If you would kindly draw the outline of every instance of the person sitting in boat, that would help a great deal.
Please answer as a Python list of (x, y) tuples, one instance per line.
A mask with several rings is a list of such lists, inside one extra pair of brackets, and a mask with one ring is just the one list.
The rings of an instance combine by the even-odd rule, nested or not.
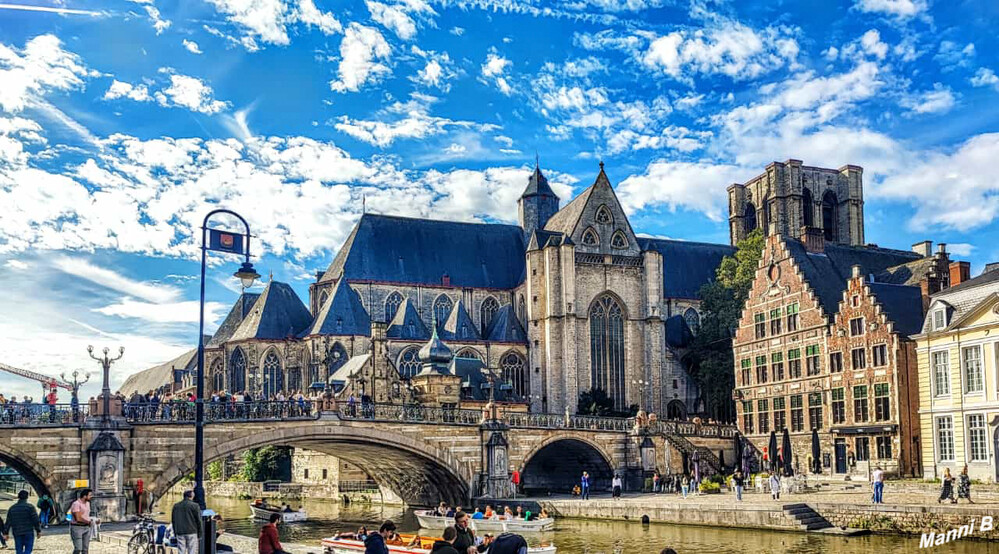
[(367, 537), (367, 532), (366, 527), (361, 526), (356, 533), (345, 532), (336, 534), (335, 538), (339, 539), (364, 541)]
[(390, 520), (386, 520), (382, 525), (377, 533), (370, 533), (366, 538), (364, 542), (365, 546), (365, 554), (388, 554), (389, 551), (386, 545), (386, 540), (395, 534), (396, 528), (395, 524)]
[(505, 505), (504, 509), (503, 520), (510, 521), (514, 520), (515, 518), (514, 514), (510, 507)]
[(493, 519), (495, 514), (491, 505), (487, 505), (485, 511), (484, 515), (484, 519), (489, 520)]
[(476, 508), (474, 512), (471, 517), (471, 519), (475, 520), (479, 520), (484, 519), (484, 515), (481, 510), (482, 509)]
[(526, 520), (526, 519), (524, 515), (522, 506), (518, 505), (516, 509), (515, 519), (520, 520)]
[(411, 548), (415, 547), (419, 548), (422, 544), (423, 538), (417, 533), (412, 540), (406, 545), (407, 548)]
[(434, 542), (431, 552), (431, 554), (460, 554), (454, 546), (454, 544), (457, 538), (457, 533), (454, 527), (448, 527), (444, 529), (442, 538)]
[(455, 508), (448, 507), (445, 512), (444, 516), (448, 518), (452, 518), (455, 516), (456, 512)]
[(539, 515), (540, 519), (548, 519), (549, 517), (548, 513), (544, 507), (542, 507), (542, 508)]
[(447, 510), (447, 505), (445, 502), (441, 502), (438, 506), (434, 511), (433, 515), (440, 517), (445, 517)]

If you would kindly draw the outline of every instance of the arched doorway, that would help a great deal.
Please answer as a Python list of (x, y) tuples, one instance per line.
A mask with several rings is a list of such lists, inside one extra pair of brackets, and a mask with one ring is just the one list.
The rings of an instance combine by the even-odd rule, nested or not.
[(667, 419), (672, 420), (686, 420), (687, 416), (686, 407), (683, 402), (677, 399), (674, 399), (667, 404)]
[(569, 438), (555, 440), (538, 449), (525, 463), (522, 473), (523, 490), (529, 495), (564, 494), (570, 493), (574, 485), (578, 484), (583, 471), (589, 472), (591, 483), (591, 492), (595, 493), (609, 489), (613, 475), (613, 469), (610, 462), (597, 448), (582, 440)]
[(828, 191), (823, 195), (822, 206), (822, 220), (825, 239), (828, 241), (836, 241), (838, 237), (838, 231), (837, 226), (838, 216), (837, 212), (838, 206), (838, 200), (836, 195), (833, 191)]

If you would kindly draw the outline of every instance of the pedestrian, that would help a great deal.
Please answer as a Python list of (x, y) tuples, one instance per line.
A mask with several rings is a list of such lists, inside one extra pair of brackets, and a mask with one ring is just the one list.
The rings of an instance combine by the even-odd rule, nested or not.
[(590, 478), (588, 472), (584, 471), (581, 478), (581, 500), (589, 500)]
[(6, 523), (0, 526), (0, 532), (5, 538), (13, 534), (16, 554), (32, 554), (35, 538), (41, 536), (41, 529), (37, 511), (28, 501), (29, 494), (27, 490), (20, 490), (17, 495), (18, 501), (8, 509)]
[(614, 499), (620, 499), (623, 483), (621, 478), (619, 474), (615, 474), (612, 480), (612, 495)]
[(779, 476), (776, 471), (770, 474), (769, 483), (771, 494), (773, 500), (780, 500), (780, 489), (781, 485)]
[(71, 505), (70, 512), (71, 519), (70, 526), (70, 535), (73, 546), (73, 554), (89, 554), (89, 545), (92, 535), (91, 529), (96, 520), (90, 518), (90, 503), (92, 496), (92, 491), (87, 488), (83, 488), (80, 492), (77, 500)]
[(431, 550), (431, 554), (459, 554), (458, 550), (453, 546), (457, 538), (457, 532), (453, 526), (445, 527), (441, 540), (435, 541)]
[(943, 500), (948, 499), (953, 503), (957, 503), (957, 501), (954, 497), (954, 479), (949, 468), (945, 468), (944, 474), (942, 480), (942, 489), (940, 497), (938, 499), (938, 503), (942, 502)]
[(183, 492), (183, 498), (172, 507), (171, 520), (174, 532), (177, 538), (177, 546), (178, 554), (198, 554), (199, 539), (203, 533), (203, 527), (200, 506), (193, 501), (194, 495), (193, 491), (189, 490)]
[[(287, 554), (280, 542), (278, 536), (277, 525), (281, 520), (281, 515), (278, 513), (272, 513), (269, 517), (269, 522), (262, 527), (260, 533), (258, 540), (258, 554)], [(388, 550), (380, 551), (372, 551), (366, 550), (366, 553), (371, 552), (376, 552), (379, 554), (387, 554)]]
[(967, 499), (969, 503), (973, 503), (970, 497), (971, 480), (968, 474), (968, 466), (965, 464), (958, 478), (957, 491), (957, 499)]
[(685, 473), (681, 480), (681, 487), (682, 495), (685, 500), (689, 491), (690, 481), (688, 477)]
[(470, 519), (467, 513), (461, 512), (456, 514), (454, 519), (455, 523), (453, 527), (456, 532), (456, 539), (452, 546), (461, 554), (473, 554), (477, 552), (483, 552), (487, 550), (488, 546), (484, 544), (478, 544), (474, 531), (469, 526)]
[(527, 554), (528, 546), (524, 538), (519, 535), (511, 533), (502, 533), (494, 539), (488, 546), (488, 550), (489, 554)]
[(365, 547), (365, 554), (390, 554), (385, 541), (394, 534), (396, 530), (395, 524), (390, 520), (386, 520), (381, 526), (378, 532), (368, 534), (364, 541)]
[(736, 469), (735, 473), (734, 473), (732, 478), (734, 487), (736, 493), (737, 501), (742, 501), (742, 496), (744, 488), (745, 479), (740, 469)]
[(659, 488), (661, 477), (658, 471), (655, 471), (652, 478), (652, 493), (659, 493)]
[(878, 504), (883, 504), (884, 476), (884, 472), (880, 466), (877, 465), (871, 476), (873, 491), (873, 503)]

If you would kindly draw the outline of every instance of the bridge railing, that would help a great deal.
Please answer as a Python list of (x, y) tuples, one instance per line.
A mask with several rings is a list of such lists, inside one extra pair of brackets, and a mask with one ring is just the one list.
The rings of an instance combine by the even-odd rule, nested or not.
[(0, 426), (10, 427), (19, 426), (31, 427), (76, 425), (83, 422), (88, 414), (88, 407), (84, 404), (74, 406), (70, 404), (17, 404), (7, 403), (0, 406)]
[(610, 431), (629, 431), (634, 425), (634, 420), (627, 418), (571, 415), (543, 413), (513, 412), (505, 412), (502, 417), (504, 422), (511, 427), (518, 428), (563, 429)]
[(396, 421), (418, 423), (459, 425), (479, 425), (483, 419), (483, 414), (482, 410), (424, 406), (417, 404), (359, 403), (351, 405), (340, 405), (339, 416), (343, 419), (353, 420)]
[(654, 434), (668, 434), (684, 436), (718, 437), (723, 438), (730, 438), (735, 437), (737, 430), (736, 426), (731, 425), (711, 423), (705, 424), (699, 424), (688, 421), (682, 421), (661, 420), (657, 421), (649, 422), (647, 430)]
[[(283, 420), (303, 420), (318, 419), (320, 414), (320, 402), (310, 400), (300, 401), (278, 401), (226, 402), (206, 402), (205, 407), (205, 423), (224, 422)], [(125, 403), (124, 410), (125, 419), (131, 424), (193, 423), (195, 418), (195, 403), (184, 401), (152, 404), (148, 403), (138, 404)]]

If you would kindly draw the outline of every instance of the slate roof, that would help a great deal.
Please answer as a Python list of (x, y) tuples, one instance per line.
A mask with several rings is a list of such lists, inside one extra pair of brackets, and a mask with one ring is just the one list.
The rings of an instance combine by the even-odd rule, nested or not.
[(448, 318), (441, 328), (440, 335), (443, 340), (457, 341), (479, 340), (479, 334), (473, 322), (464, 306), (463, 301), (459, 299), (454, 305)]
[(118, 390), (127, 397), (136, 392), (143, 394), (174, 383), (174, 369), (185, 369), (190, 370), (195, 368), (197, 364), (197, 348), (185, 352), (179, 356), (167, 362), (138, 372), (128, 377)]
[(308, 328), (308, 335), (344, 335), (371, 336), (371, 320), (358, 295), (345, 281), (340, 281), (318, 313), (315, 319)]
[(386, 331), (387, 338), (413, 340), (427, 340), (430, 336), (430, 332), (420, 317), (410, 299), (406, 298), (397, 310)]
[[(948, 327), (976, 309), (982, 302), (986, 301), (991, 295), (999, 294), (999, 270), (992, 270), (935, 294), (931, 298), (931, 304), (941, 302), (949, 306), (947, 323)], [(931, 316), (933, 307), (926, 318), (921, 331), (925, 333), (930, 331)]]
[(312, 320), (311, 314), (290, 286), (282, 282), (270, 281), (229, 340), (262, 339), (281, 339), (298, 335), (308, 327)]
[(921, 279), (931, 271), (935, 267), (936, 259), (934, 256), (929, 256), (888, 268), (880, 272), (875, 275), (875, 282), (884, 283), (918, 286)]
[(523, 231), (516, 225), (468, 223), (408, 218), (365, 213), (360, 219), (323, 277), (323, 282), (343, 278), (349, 281), (368, 281), (407, 284), (440, 285), (445, 273), (454, 287), (513, 289), (525, 279), (525, 249)]
[(684, 348), (690, 345), (694, 337), (686, 321), (680, 314), (668, 317), (665, 323), (666, 337), (667, 345), (676, 348)]
[(552, 216), (545, 225), (545, 231), (561, 233), (566, 236), (571, 236), (574, 229), (581, 216), (583, 211), (594, 188), (595, 183), (586, 189)]
[(497, 311), (486, 332), (486, 340), (493, 342), (514, 342), (527, 343), (527, 337), (515, 312), (512, 304), (506, 304)]
[(564, 244), (573, 244), (573, 241), (567, 236), (559, 232), (542, 230), (538, 229), (532, 233), (527, 245), (527, 250), (535, 250), (543, 248), (547, 246), (560, 246)]
[(537, 196), (547, 196), (559, 198), (550, 187), (547, 179), (541, 171), (537, 164), (535, 169), (529, 179), (528, 185), (522, 195), (522, 197)]
[(356, 373), (361, 370), (371, 357), (370, 352), (352, 357), (332, 374), (328, 379), (328, 383), (333, 384), (343, 385)]
[(220, 346), (231, 338), (260, 295), (261, 294), (243, 292), (239, 297), (230, 310), (227, 316), (211, 338), (207, 346), (210, 347), (216, 347)]
[(902, 335), (907, 336), (918, 333), (922, 326), (923, 318), (921, 289), (918, 287), (874, 282), (868, 283), (868, 287), (889, 318), (894, 324), (894, 330)]
[(725, 256), (734, 255), (736, 249), (728, 245), (663, 239), (644, 238), (638, 237), (639, 246), (643, 251), (652, 250), (661, 254), (663, 258), (664, 297), (673, 298), (698, 299), (700, 287), (715, 279), (717, 269)]

